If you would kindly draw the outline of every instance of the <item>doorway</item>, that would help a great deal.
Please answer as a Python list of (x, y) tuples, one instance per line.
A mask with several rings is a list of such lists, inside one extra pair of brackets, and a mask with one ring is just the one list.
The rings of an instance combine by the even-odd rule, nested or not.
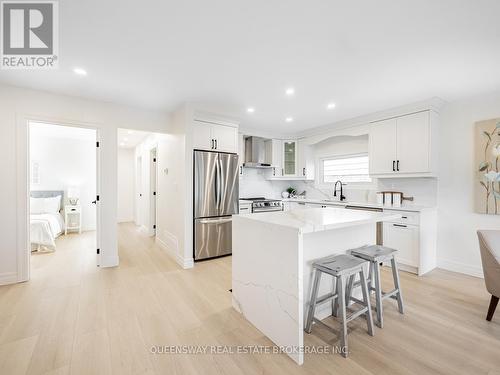
[(38, 269), (46, 270), (54, 265), (61, 265), (66, 262), (77, 262), (100, 265), (99, 248), (99, 229), (100, 225), (99, 204), (99, 142), (97, 129), (51, 122), (28, 121), (28, 149), (29, 175), (27, 190), (27, 203), (28, 223), (27, 228), (29, 268), (36, 275)]

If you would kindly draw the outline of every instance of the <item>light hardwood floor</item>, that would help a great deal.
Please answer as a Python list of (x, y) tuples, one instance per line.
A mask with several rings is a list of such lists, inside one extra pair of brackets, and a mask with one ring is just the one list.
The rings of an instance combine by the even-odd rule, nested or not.
[[(349, 336), (350, 356), (347, 360), (338, 354), (306, 355), (305, 364), (300, 368), (284, 354), (193, 355), (177, 354), (150, 354), (152, 345), (272, 345), (270, 341), (231, 308), (231, 257), (199, 263), (192, 270), (182, 270), (151, 239), (140, 234), (132, 224), (121, 224), (119, 228), (120, 267), (112, 269), (96, 269), (92, 233), (62, 238), (55, 253), (32, 256), (32, 280), (27, 283), (0, 287), (0, 374), (275, 374), (500, 374), (500, 313), (489, 323), (484, 320), (489, 298), (480, 279), (439, 270), (421, 278), (405, 273), (401, 274), (407, 314), (400, 316), (392, 303), (386, 302), (384, 330), (376, 328), (374, 337), (367, 336), (362, 319), (351, 323)], [(337, 342), (334, 334), (315, 325), (312, 335), (306, 335), (306, 345), (333, 345)], [(383, 280), (389, 285), (390, 275), (384, 271)]]

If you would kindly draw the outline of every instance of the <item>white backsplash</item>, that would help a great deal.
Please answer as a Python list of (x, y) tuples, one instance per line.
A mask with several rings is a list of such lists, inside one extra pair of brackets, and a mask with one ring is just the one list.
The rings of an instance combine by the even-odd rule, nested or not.
[[(404, 196), (414, 197), (414, 201), (405, 203), (426, 206), (437, 206), (437, 179), (429, 178), (395, 178), (393, 179), (377, 179), (370, 187), (364, 188), (357, 186), (350, 187), (348, 184), (343, 187), (345, 195), (348, 201), (376, 203), (376, 191), (400, 191), (404, 193)], [(317, 199), (331, 199), (333, 195), (333, 186), (325, 188), (324, 186), (319, 187), (312, 181), (275, 181), (266, 180), (265, 176), (270, 171), (263, 169), (258, 169), (246, 168), (240, 178), (240, 197), (254, 197), (261, 196), (267, 198), (281, 198), (281, 193), (290, 186), (296, 189), (298, 193), (305, 191), (308, 198)]]

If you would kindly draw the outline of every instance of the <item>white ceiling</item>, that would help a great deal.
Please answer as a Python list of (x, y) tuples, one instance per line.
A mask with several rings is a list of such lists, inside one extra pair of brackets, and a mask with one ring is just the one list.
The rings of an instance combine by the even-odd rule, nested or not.
[(153, 133), (146, 132), (134, 130), (126, 129), (119, 128), (117, 134), (117, 140), (119, 148), (135, 148), (139, 144), (147, 137)]
[[(182, 0), (173, 1), (159, 0), (144, 2), (117, 0), (60, 1), (60, 69), (56, 71), (0, 71), (0, 82), (74, 95), (169, 111), (186, 101), (198, 103), (204, 108), (242, 118), (242, 126), (285, 132), (299, 131), (436, 96), (450, 100), (500, 88), (500, 21), (500, 1), (494, 0), (360, 0), (356, 1), (334, 0), (245, 1), (225, 0), (204, 1)], [(82, 67), (88, 71), (87, 77), (77, 76), (71, 71), (75, 67)], [(292, 85), (297, 93), (291, 98), (286, 98), (283, 91)], [(334, 110), (326, 111), (326, 104), (333, 101), (338, 105)], [(255, 114), (246, 114), (247, 106), (255, 107)], [(283, 120), (288, 116), (295, 118), (291, 124)]]

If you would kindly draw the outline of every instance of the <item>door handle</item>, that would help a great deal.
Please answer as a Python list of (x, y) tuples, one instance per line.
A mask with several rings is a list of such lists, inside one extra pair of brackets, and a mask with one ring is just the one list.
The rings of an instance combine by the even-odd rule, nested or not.
[(393, 168), (392, 168), (394, 172), (396, 171), (395, 168), (395, 160), (393, 160)]
[(396, 168), (398, 172), (399, 170), (399, 163), (400, 163), (398, 159), (397, 161), (397, 167)]
[(95, 204), (98, 202), (95, 200), (90, 203)]

